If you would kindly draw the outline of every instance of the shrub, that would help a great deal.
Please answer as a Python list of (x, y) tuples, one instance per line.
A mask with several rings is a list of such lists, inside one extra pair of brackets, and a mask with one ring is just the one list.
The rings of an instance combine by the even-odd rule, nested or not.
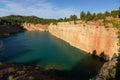
[(115, 27), (118, 31), (117, 32), (119, 41), (118, 41), (117, 45), (120, 46), (120, 21), (117, 21), (113, 20), (111, 21), (113, 25), (113, 27)]

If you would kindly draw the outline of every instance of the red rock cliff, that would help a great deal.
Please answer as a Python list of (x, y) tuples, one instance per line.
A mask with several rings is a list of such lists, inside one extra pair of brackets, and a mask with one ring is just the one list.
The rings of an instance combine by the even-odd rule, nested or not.
[(53, 35), (67, 42), (73, 46), (80, 49), (90, 53), (93, 53), (93, 51), (96, 51), (96, 54), (99, 55), (102, 53), (103, 53), (109, 57), (109, 59), (112, 58), (113, 54), (116, 53), (117, 55), (118, 48), (117, 43), (118, 41), (116, 31), (115, 29), (111, 27), (112, 28), (105, 28), (104, 26), (100, 26), (96, 27), (95, 25), (80, 24), (76, 24), (76, 25), (72, 23), (68, 22), (62, 22), (64, 23), (59, 23), (56, 25), (51, 24), (49, 27), (49, 32)]

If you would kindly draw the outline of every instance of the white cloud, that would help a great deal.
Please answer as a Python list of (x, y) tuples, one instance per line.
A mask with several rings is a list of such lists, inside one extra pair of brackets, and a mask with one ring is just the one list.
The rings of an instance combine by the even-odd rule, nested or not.
[[(64, 17), (68, 17), (72, 14), (78, 14), (77, 11), (71, 8), (58, 8), (57, 6), (50, 2), (48, 2), (44, 0), (33, 0), (35, 1), (31, 0), (32, 1), (28, 0), (24, 0), (24, 2), (19, 1), (15, 1), (3, 0), (2, 3), (6, 6), (1, 9), (0, 10), (2, 14), (3, 14), (3, 13), (7, 15), (9, 14), (13, 14), (26, 15), (33, 15), (44, 18), (58, 18), (62, 17), (62, 18)], [(2, 16), (1, 14), (0, 16)]]
[(9, 12), (9, 10), (0, 8), (0, 12)]
[(6, 4), (10, 9), (17, 10), (22, 10), (24, 8), (22, 7), (18, 4), (10, 3), (11, 4)]

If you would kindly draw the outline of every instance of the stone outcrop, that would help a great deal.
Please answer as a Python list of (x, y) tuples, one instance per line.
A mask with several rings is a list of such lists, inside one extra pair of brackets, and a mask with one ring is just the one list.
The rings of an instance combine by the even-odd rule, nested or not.
[(23, 25), (24, 26), (22, 27), (28, 31), (48, 31), (48, 25), (36, 24), (28, 23), (24, 23)]
[(89, 80), (116, 80), (117, 76), (116, 78), (117, 66), (118, 62), (118, 58), (116, 58), (118, 57), (114, 58), (105, 63), (101, 69), (100, 70), (99, 74), (92, 79)]
[(7, 37), (11, 35), (12, 34), (24, 31), (23, 27), (20, 25), (5, 25), (7, 26), (3, 25), (0, 25), (0, 37)]
[(85, 51), (92, 54), (93, 53), (99, 56), (101, 56), (106, 55), (109, 59), (112, 58), (113, 54), (116, 54), (118, 52), (118, 48), (117, 44), (118, 40), (117, 36), (116, 31), (113, 27), (106, 28), (105, 26), (100, 26), (90, 25), (83, 23), (85, 24), (75, 24), (72, 22), (73, 23), (67, 22), (61, 22), (63, 23), (59, 23), (56, 25), (51, 24), (49, 27), (49, 32), (53, 35), (67, 42), (71, 45), (75, 47)]

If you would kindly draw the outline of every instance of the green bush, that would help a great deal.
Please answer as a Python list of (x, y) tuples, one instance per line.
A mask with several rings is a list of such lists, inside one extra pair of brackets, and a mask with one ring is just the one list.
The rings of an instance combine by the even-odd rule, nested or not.
[(116, 68), (113, 68), (111, 72), (111, 76), (114, 78), (115, 78), (116, 72)]
[(113, 25), (113, 27), (115, 27), (118, 31), (117, 32), (119, 41), (118, 41), (117, 45), (120, 46), (120, 21), (117, 21), (113, 20), (111, 21)]

